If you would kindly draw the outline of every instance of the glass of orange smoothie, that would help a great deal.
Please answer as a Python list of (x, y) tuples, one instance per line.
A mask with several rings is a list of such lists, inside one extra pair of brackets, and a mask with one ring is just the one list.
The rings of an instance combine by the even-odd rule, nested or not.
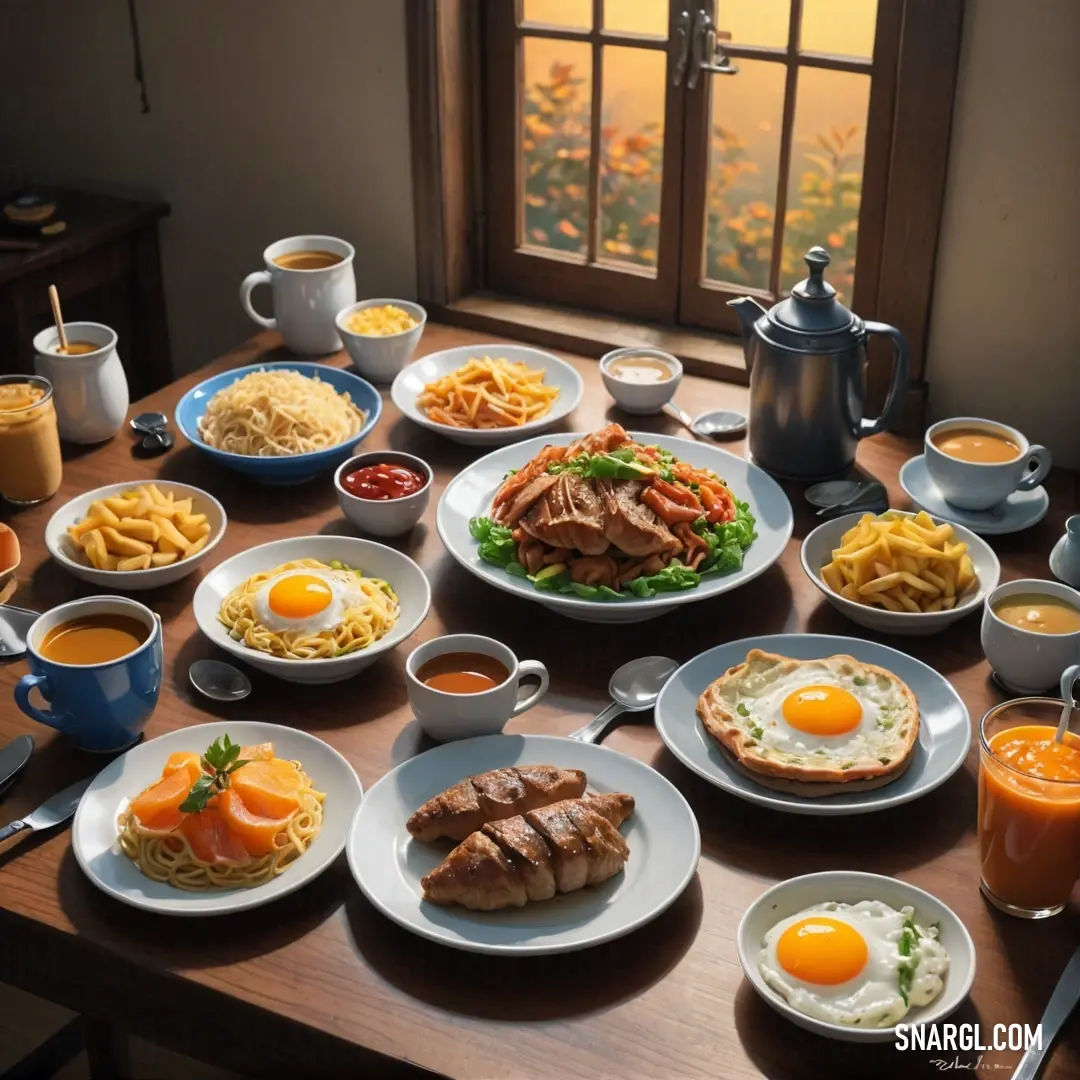
[(988, 711), (981, 722), (978, 812), (982, 893), (1001, 911), (1024, 918), (1043, 918), (1062, 911), (1080, 875), (1080, 737), (1068, 732), (1060, 745), (1053, 741), (1064, 702), (1052, 698), (1015, 699)]
[(32, 505), (52, 497), (60, 486), (62, 478), (62, 461), (52, 384), (44, 377), (25, 375), (2, 375), (0, 379), (0, 496), (17, 505)]

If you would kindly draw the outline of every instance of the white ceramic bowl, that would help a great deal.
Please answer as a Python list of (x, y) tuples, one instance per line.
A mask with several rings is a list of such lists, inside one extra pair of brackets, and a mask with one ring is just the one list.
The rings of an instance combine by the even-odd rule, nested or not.
[[(360, 301), (341, 310), (336, 317), (335, 324), (346, 349), (359, 373), (366, 378), (378, 382), (390, 382), (410, 361), (423, 333), (427, 317), (427, 311), (417, 303), (397, 299), (375, 298)], [(353, 313), (364, 308), (393, 305), (406, 311), (417, 321), (417, 325), (411, 329), (388, 335), (361, 334), (349, 329), (345, 321)]]
[[(535, 348), (497, 343), (481, 343), (474, 346), (464, 346), (430, 354), (409, 365), (395, 378), (391, 390), (391, 398), (402, 413), (417, 424), (465, 445), (499, 446), (518, 442), (552, 428), (577, 407), (583, 394), (583, 379), (573, 366), (550, 353)], [(560, 391), (549, 412), (539, 419), (517, 427), (478, 430), (452, 427), (430, 420), (415, 402), (425, 385), (439, 379), (462, 366), (471, 358), (486, 356), (524, 362), (532, 369), (542, 368), (545, 373), (544, 384), (557, 387)]]
[[(215, 549), (226, 531), (227, 516), (220, 502), (203, 489), (177, 482), (137, 479), (124, 483), (108, 485), (82, 494), (60, 507), (51, 517), (45, 528), (45, 543), (53, 558), (75, 576), (93, 584), (122, 592), (147, 590), (170, 584), (191, 574)], [(193, 512), (206, 514), (211, 530), (208, 543), (194, 556), (160, 567), (129, 571), (113, 571), (96, 569), (87, 563), (82, 551), (67, 534), (67, 528), (81, 521), (87, 514), (92, 503), (107, 497), (117, 496), (140, 485), (153, 482), (165, 494), (171, 493), (178, 499), (193, 498)]]
[[(429, 582), (420, 567), (405, 555), (384, 545), (355, 537), (326, 535), (298, 537), (270, 542), (244, 551), (218, 565), (201, 581), (192, 601), (198, 628), (215, 644), (260, 671), (290, 682), (313, 684), (334, 683), (351, 677), (405, 640), (421, 625), (429, 610), (431, 595)], [(397, 593), (401, 611), (393, 630), (366, 649), (331, 659), (297, 660), (269, 656), (232, 639), (227, 629), (217, 618), (221, 602), (231, 590), (252, 575), (300, 558), (312, 558), (329, 564), (333, 559), (388, 582)]]
[[(601, 358), (600, 367), (603, 382), (609, 393), (623, 411), (633, 414), (657, 414), (674, 396), (682, 377), (683, 369), (679, 359), (668, 353), (652, 347), (626, 347), (610, 351)], [(613, 375), (611, 365), (621, 359), (632, 356), (654, 358), (672, 371), (672, 377), (662, 382), (652, 383), (632, 383)]]
[(896, 1027), (864, 1028), (826, 1022), (797, 1011), (764, 981), (757, 964), (765, 933), (778, 922), (813, 905), (826, 902), (856, 903), (865, 900), (879, 900), (896, 909), (912, 905), (918, 922), (939, 924), (941, 941), (949, 955), (949, 967), (942, 992), (928, 1006), (912, 1008), (900, 1023), (911, 1025), (941, 1021), (960, 1005), (972, 987), (976, 966), (975, 949), (970, 935), (958, 916), (935, 896), (894, 877), (851, 871), (827, 871), (789, 879), (770, 888), (747, 908), (737, 930), (737, 948), (742, 970), (759, 995), (780, 1014), (806, 1030), (845, 1042), (894, 1042)]
[[(423, 515), (429, 503), (432, 480), (432, 471), (425, 461), (412, 455), (395, 451), (373, 451), (352, 457), (342, 464), (335, 473), (334, 480), (339, 507), (344, 515), (362, 531), (376, 536), (391, 537), (404, 534), (414, 527)], [(354, 470), (381, 464), (401, 465), (425, 477), (425, 484), (418, 492), (400, 498), (383, 500), (362, 499), (352, 494), (343, 485), (342, 480)]]
[[(952, 524), (956, 541), (966, 543), (978, 580), (977, 588), (969, 591), (953, 609), (931, 613), (893, 612), (881, 607), (861, 604), (847, 599), (834, 592), (821, 576), (821, 567), (830, 562), (832, 550), (840, 546), (841, 536), (861, 519), (862, 513), (854, 513), (827, 522), (812, 531), (803, 541), (800, 556), (804, 572), (825, 596), (831, 605), (858, 625), (881, 632), (902, 635), (931, 635), (939, 632), (966, 615), (981, 609), (984, 599), (998, 584), (1000, 577), (1000, 565), (996, 555), (986, 541), (962, 526)], [(915, 515), (902, 511), (889, 511), (911, 517)], [(941, 519), (933, 518), (936, 526), (944, 523)]]

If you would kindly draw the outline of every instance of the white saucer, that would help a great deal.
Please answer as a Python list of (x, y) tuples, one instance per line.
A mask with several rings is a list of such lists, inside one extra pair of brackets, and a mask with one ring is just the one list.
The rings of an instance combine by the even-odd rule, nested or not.
[(1029, 491), (1015, 491), (1001, 504), (984, 512), (959, 509), (945, 500), (927, 472), (924, 455), (919, 455), (907, 461), (900, 470), (899, 479), (902, 488), (916, 506), (935, 516), (964, 526), (977, 534), (992, 535), (1013, 533), (1028, 528), (1043, 519), (1049, 509), (1049, 497), (1044, 487), (1039, 486)]

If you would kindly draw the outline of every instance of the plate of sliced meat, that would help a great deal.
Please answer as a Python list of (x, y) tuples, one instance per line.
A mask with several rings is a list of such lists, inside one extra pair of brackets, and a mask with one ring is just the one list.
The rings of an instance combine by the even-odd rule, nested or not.
[(699, 825), (684, 798), (663, 776), (637, 760), (599, 746), (551, 736), (498, 735), (446, 744), (401, 764), (371, 788), (354, 819), (346, 847), (350, 868), (363, 893), (385, 916), (423, 937), (466, 951), (522, 956), (558, 953), (586, 948), (625, 935), (655, 918), (675, 902), (695, 875), (700, 853)]
[(445, 547), (463, 567), (490, 584), (580, 620), (596, 622), (638, 622), (661, 615), (679, 605), (727, 592), (760, 575), (779, 558), (793, 531), (793, 510), (781, 487), (761, 469), (718, 447), (678, 438), (625, 431), (619, 424), (586, 434), (563, 434), (520, 442), (489, 454), (461, 472), (447, 487), (439, 503), (436, 524)]

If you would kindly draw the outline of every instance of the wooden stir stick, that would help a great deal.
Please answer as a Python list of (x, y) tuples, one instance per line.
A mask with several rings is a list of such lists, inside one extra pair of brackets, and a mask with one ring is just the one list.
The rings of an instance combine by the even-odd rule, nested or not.
[(57, 290), (54, 284), (50, 284), (48, 288), (48, 293), (60, 344), (60, 351), (66, 354), (68, 351), (68, 342), (66, 336), (59, 298)]

